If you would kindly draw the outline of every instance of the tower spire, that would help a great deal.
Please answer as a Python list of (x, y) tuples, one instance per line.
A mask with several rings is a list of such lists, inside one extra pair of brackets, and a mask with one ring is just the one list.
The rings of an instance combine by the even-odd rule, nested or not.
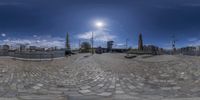
[(66, 49), (70, 49), (69, 37), (69, 33), (67, 31), (66, 40)]
[(143, 50), (143, 42), (142, 37), (142, 33), (139, 33), (138, 48), (138, 50)]

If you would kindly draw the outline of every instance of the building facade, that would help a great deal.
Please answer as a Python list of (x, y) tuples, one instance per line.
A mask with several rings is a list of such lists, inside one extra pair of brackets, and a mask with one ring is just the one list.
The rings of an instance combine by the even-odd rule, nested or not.
[(112, 52), (112, 48), (114, 41), (108, 41), (107, 44), (107, 52)]

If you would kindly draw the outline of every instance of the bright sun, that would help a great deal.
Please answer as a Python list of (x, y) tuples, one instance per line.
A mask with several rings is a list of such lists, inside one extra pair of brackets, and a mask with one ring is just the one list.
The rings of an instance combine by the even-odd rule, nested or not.
[(104, 26), (103, 22), (98, 21), (98, 22), (95, 23), (97, 27), (101, 28), (102, 27)]

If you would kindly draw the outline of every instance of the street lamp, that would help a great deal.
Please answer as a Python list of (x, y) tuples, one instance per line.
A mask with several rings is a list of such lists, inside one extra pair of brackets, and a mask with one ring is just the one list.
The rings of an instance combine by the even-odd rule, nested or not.
[(126, 42), (126, 50), (128, 50), (128, 43), (129, 39), (127, 37)]
[(92, 56), (94, 54), (94, 50), (93, 49), (94, 49), (93, 45), (94, 41), (93, 36), (93, 31), (92, 33), (91, 42), (92, 46)]
[[(95, 27), (100, 28), (102, 28), (105, 24), (101, 21), (96, 21), (95, 23)], [(93, 47), (94, 41), (94, 32), (92, 32), (91, 42), (92, 46), (92, 56), (94, 53), (94, 45)]]

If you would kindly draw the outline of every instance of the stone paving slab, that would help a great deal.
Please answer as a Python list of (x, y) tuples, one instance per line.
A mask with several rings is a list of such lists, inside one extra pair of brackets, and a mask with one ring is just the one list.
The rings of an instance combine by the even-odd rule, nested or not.
[(69, 96), (69, 98), (67, 99), (72, 100), (113, 100), (113, 98), (109, 98), (97, 96)]
[(156, 96), (155, 99), (153, 95), (152, 97), (148, 99), (149, 98), (134, 97), (127, 95), (116, 95), (112, 97), (107, 97), (93, 96), (69, 96), (68, 100), (69, 99), (70, 100), (200, 100), (200, 98), (199, 97), (195, 98), (175, 98), (165, 99), (163, 98), (164, 99), (159, 98), (161, 99), (158, 98), (156, 99)]
[(20, 100), (17, 98), (0, 98), (0, 100)]
[(176, 98), (164, 99), (162, 100), (200, 100), (200, 97), (196, 97), (192, 98)]
[[(200, 97), (199, 89), (200, 85), (200, 59), (184, 57), (180, 57), (171, 61), (168, 60), (160, 62), (155, 60), (164, 56), (157, 56), (156, 58), (148, 59), (150, 58), (140, 59), (124, 59), (123, 55), (113, 54), (105, 54), (82, 57), (87, 54), (80, 55), (82, 54), (66, 58), (49, 61), (43, 61), (39, 62), (33, 61), (27, 61), (15, 60), (7, 58), (3, 59), (0, 58), (0, 93), (1, 97), (11, 97), (9, 98), (20, 96), (24, 99), (30, 100), (35, 99), (51, 99), (46, 95), (66, 95), (73, 96), (74, 98), (78, 97), (87, 98), (93, 96), (98, 99), (107, 99), (118, 100), (122, 99), (133, 100), (137, 100), (139, 97), (139, 100), (147, 99), (152, 100), (161, 100), (160, 96), (161, 97), (171, 98), (192, 97)], [(152, 62), (148, 62), (149, 59)]]
[(70, 97), (69, 100), (200, 100), (200, 98), (175, 98), (171, 99), (173, 98), (169, 99), (155, 99), (151, 98), (153, 99), (148, 99), (136, 97), (130, 97), (126, 95), (122, 96), (124, 95), (118, 95), (118, 96), (106, 98), (104, 97), (93, 96), (87, 97)]
[(64, 96), (52, 95), (29, 95), (27, 96), (21, 96), (20, 95), (19, 100), (68, 100), (67, 97), (68, 96)]

